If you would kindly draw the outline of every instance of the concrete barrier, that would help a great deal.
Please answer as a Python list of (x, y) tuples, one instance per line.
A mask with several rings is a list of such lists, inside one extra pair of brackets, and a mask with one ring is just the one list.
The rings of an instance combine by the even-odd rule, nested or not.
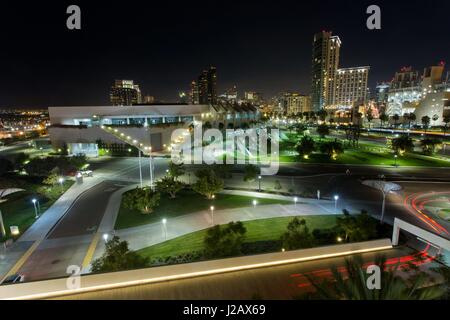
[(72, 278), (65, 278), (19, 284), (0, 286), (0, 299), (37, 299), (52, 298), (85, 292), (111, 289), (145, 284), (180, 279), (258, 268), (315, 260), (383, 250), (392, 249), (390, 238), (365, 242), (336, 245), (301, 250), (281, 252), (208, 261), (127, 271), (81, 276), (80, 288), (70, 289), (66, 285), (72, 283)]

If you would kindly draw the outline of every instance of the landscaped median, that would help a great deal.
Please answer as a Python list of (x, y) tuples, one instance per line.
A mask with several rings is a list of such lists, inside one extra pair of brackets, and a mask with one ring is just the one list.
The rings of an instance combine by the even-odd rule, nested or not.
[[(127, 208), (122, 201), (115, 227), (116, 230), (128, 228), (159, 222), (163, 219), (168, 219), (187, 214), (206, 210), (210, 210), (210, 206), (214, 206), (214, 210), (218, 210), (231, 209), (243, 207), (249, 207), (253, 205), (254, 197), (236, 195), (222, 194), (216, 194), (214, 199), (208, 199), (190, 189), (182, 189), (177, 195), (175, 199), (162, 195), (159, 204), (150, 214), (144, 214), (138, 210)], [(258, 205), (285, 204), (292, 204), (292, 201), (284, 200), (258, 198)]]

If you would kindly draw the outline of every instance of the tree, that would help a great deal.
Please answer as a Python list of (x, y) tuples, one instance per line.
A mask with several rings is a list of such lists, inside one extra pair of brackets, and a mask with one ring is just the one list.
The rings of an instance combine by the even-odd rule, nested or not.
[(320, 109), (322, 110), (317, 111), (317, 113), (316, 113), (319, 118), (321, 121), (325, 121), (325, 120), (328, 115), (327, 111), (324, 109)]
[(367, 111), (366, 116), (366, 118), (369, 124), (369, 130), (371, 127), (371, 122), (372, 122), (374, 118), (373, 113), (371, 108), (370, 107)]
[(384, 127), (384, 124), (389, 120), (389, 116), (385, 113), (382, 113), (379, 117), (379, 118), (381, 122), (381, 126)]
[(208, 121), (206, 121), (203, 125), (204, 130), (207, 130), (212, 128), (212, 124)]
[(177, 180), (180, 176), (184, 175), (185, 171), (183, 163), (177, 164), (176, 164), (171, 161), (170, 160), (168, 169), (169, 171), (168, 173), (170, 177), (174, 178), (174, 180)]
[(392, 147), (396, 154), (400, 153), (411, 152), (412, 152), (414, 148), (414, 144), (411, 138), (406, 135), (401, 135), (401, 136), (392, 140)]
[(326, 137), (326, 135), (329, 135), (330, 131), (328, 126), (326, 124), (322, 124), (317, 127), (317, 132), (319, 135), (321, 139)]
[(304, 136), (297, 145), (296, 148), (297, 152), (299, 153), (300, 157), (309, 157), (310, 154), (316, 150), (315, 142), (314, 141), (311, 137), (307, 136)]
[(422, 124), (425, 131), (425, 135), (427, 131), (427, 130), (429, 127), (431, 120), (429, 116), (423, 116), (421, 119)]
[(406, 115), (406, 117), (408, 121), (408, 129), (411, 129), (411, 123), (417, 120), (415, 119), (417, 118), (415, 114), (414, 113), (410, 113)]
[(44, 184), (49, 186), (53, 186), (57, 184), (60, 176), (59, 175), (55, 173), (51, 173), (50, 175), (45, 178), (42, 182)]
[(215, 175), (213, 170), (209, 170), (204, 172), (199, 176), (199, 178), (192, 186), (193, 190), (198, 193), (204, 195), (208, 199), (212, 199), (213, 195), (223, 190), (224, 184), (223, 180)]
[(14, 159), (14, 165), (15, 169), (19, 170), (23, 169), (24, 165), (28, 162), (30, 158), (28, 154), (23, 153), (19, 153)]
[(300, 219), (297, 217), (290, 221), (287, 227), (287, 231), (283, 234), (281, 238), (282, 244), (284, 249), (289, 250), (294, 250), (304, 248), (308, 248), (313, 246), (313, 237), (308, 228), (304, 219)]
[(184, 184), (182, 182), (178, 181), (173, 177), (167, 176), (165, 176), (160, 180), (156, 182), (156, 188), (159, 192), (169, 194), (170, 198), (175, 199), (178, 192), (184, 188)]
[(259, 168), (257, 166), (249, 164), (244, 167), (244, 176), (243, 180), (246, 182), (251, 182), (255, 181), (259, 172)]
[(3, 158), (0, 158), (0, 176), (1, 176), (8, 172), (13, 170), (13, 163), (7, 159)]
[(277, 190), (277, 191), (282, 189), (282, 186), (279, 180), (275, 180), (274, 185), (274, 189)]
[(345, 209), (343, 216), (337, 218), (337, 227), (344, 235), (346, 241), (355, 242), (362, 241), (366, 241), (375, 237), (377, 233), (376, 226), (376, 221), (368, 215), (366, 211), (361, 211), (361, 214), (354, 216), (350, 215)]
[(400, 118), (401, 117), (397, 114), (394, 114), (392, 118), (394, 121), (394, 127), (397, 128), (398, 122)]
[(160, 194), (150, 189), (152, 188), (136, 188), (136, 189), (126, 192), (123, 197), (124, 206), (129, 209), (134, 210), (138, 210), (144, 214), (148, 214), (152, 212), (154, 208), (159, 205), (160, 198)]
[(441, 298), (445, 293), (445, 289), (441, 286), (425, 286), (429, 281), (429, 277), (424, 271), (416, 270), (416, 275), (407, 277), (399, 275), (400, 265), (388, 265), (385, 258), (381, 256), (377, 257), (374, 264), (379, 267), (380, 273), (380, 289), (370, 289), (366, 284), (371, 282), (372, 274), (367, 272), (367, 268), (361, 256), (357, 256), (351, 259), (346, 259), (344, 270), (335, 266), (331, 268), (331, 277), (326, 279), (305, 275), (316, 291), (312, 294), (312, 298), (328, 300), (431, 300)]
[(420, 142), (423, 153), (427, 155), (433, 155), (435, 152), (437, 147), (441, 145), (442, 145), (442, 141), (435, 139), (426, 138), (420, 141)]
[(209, 258), (220, 258), (238, 255), (241, 253), (242, 244), (245, 238), (246, 230), (242, 222), (238, 221), (239, 222), (231, 222), (224, 226), (217, 225), (209, 229), (206, 234), (204, 240), (205, 256)]
[(344, 148), (340, 142), (336, 141), (332, 141), (330, 142), (326, 142), (321, 144), (320, 146), (320, 150), (322, 153), (327, 154), (330, 159), (336, 160), (338, 155), (344, 153)]
[(444, 116), (443, 121), (445, 125), (444, 126), (444, 136), (446, 136), (446, 133), (448, 129), (448, 125), (450, 122), (450, 116)]
[(127, 241), (120, 241), (120, 237), (115, 236), (106, 243), (106, 249), (103, 255), (99, 258), (93, 261), (92, 266), (92, 272), (114, 272), (132, 269), (145, 268), (148, 264), (148, 259), (140, 255), (135, 252), (129, 250)]

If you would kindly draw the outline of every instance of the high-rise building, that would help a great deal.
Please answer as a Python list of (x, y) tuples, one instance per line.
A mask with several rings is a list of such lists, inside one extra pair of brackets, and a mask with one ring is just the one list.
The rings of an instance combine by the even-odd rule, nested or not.
[(284, 114), (291, 115), (301, 114), (305, 112), (308, 112), (312, 111), (311, 104), (311, 97), (309, 96), (303, 95), (299, 93), (291, 92), (286, 92), (281, 95), (279, 99), (279, 105), (280, 109), (282, 109)]
[(388, 92), (390, 88), (390, 83), (388, 82), (380, 82), (379, 84), (378, 82), (375, 91), (375, 96), (374, 98), (377, 104), (380, 105), (386, 105), (386, 104), (388, 100)]
[(252, 91), (248, 91), (244, 92), (244, 102), (250, 103), (255, 105), (259, 105), (262, 101), (262, 96), (260, 93)]
[(331, 32), (323, 31), (314, 35), (312, 59), (312, 82), (311, 93), (312, 107), (313, 111), (317, 111), (332, 103), (334, 98), (334, 87), (335, 75), (339, 65), (339, 60), (341, 41), (338, 36), (333, 36)]
[(422, 98), (421, 85), (421, 80), (418, 71), (412, 69), (412, 67), (403, 67), (400, 71), (396, 73), (391, 83), (388, 95), (388, 103), (386, 113), (391, 116), (396, 115), (403, 116), (404, 114), (413, 112)]
[(203, 70), (199, 77), (197, 82), (193, 81), (191, 83), (191, 99), (193, 104), (217, 104), (217, 76), (215, 67), (211, 67), (207, 70)]
[(110, 101), (112, 105), (117, 106), (127, 106), (134, 105), (142, 103), (142, 97), (139, 85), (135, 84), (133, 80), (115, 80), (115, 82), (111, 89), (110, 94)]
[(368, 75), (370, 67), (366, 66), (364, 67), (342, 68), (337, 70), (335, 77), (335, 89), (333, 105), (338, 109), (347, 109), (352, 108), (355, 102), (362, 104), (366, 103), (368, 99)]
[(191, 103), (195, 105), (198, 104), (199, 104), (199, 95), (198, 86), (196, 81), (192, 81), (191, 84), (191, 91), (190, 95), (191, 99)]
[(155, 97), (150, 95), (146, 95), (145, 94), (143, 103), (146, 104), (151, 104), (155, 103)]
[(235, 85), (231, 88), (227, 89), (224, 93), (219, 96), (220, 100), (225, 102), (232, 103), (236, 103), (238, 99), (238, 93), (237, 86)]

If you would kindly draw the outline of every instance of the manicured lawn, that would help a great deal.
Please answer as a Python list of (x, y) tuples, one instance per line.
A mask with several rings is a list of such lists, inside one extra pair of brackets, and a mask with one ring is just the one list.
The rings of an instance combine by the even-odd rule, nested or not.
[[(143, 214), (138, 211), (128, 209), (124, 207), (122, 202), (116, 223), (115, 228), (120, 229), (138, 226), (156, 222), (164, 218), (172, 218), (178, 216), (203, 210), (208, 210), (210, 206), (214, 206), (216, 210), (227, 209), (252, 206), (253, 197), (239, 196), (233, 195), (217, 194), (215, 200), (208, 200), (203, 196), (191, 190), (186, 189), (177, 194), (177, 199), (171, 199), (166, 195), (162, 194), (159, 206), (150, 214)], [(266, 199), (258, 198), (258, 205), (277, 204), (289, 204), (292, 202), (272, 199)]]
[(43, 189), (43, 187), (34, 184), (30, 184), (20, 187), (27, 190), (17, 192), (4, 197), (5, 202), (0, 203), (0, 211), (1, 209), (7, 235), (6, 238), (10, 238), (10, 226), (18, 226), (21, 234), (23, 234), (35, 221), (35, 213), (33, 203), (30, 201), (34, 198), (39, 200), (41, 214), (45, 212), (59, 197), (64, 192), (74, 183), (71, 181), (66, 181), (64, 184), (64, 191), (62, 191), (59, 185), (52, 188)]
[[(208, 229), (205, 229), (176, 238), (156, 245), (139, 250), (138, 253), (149, 258), (173, 256), (194, 251), (199, 251), (203, 249), (203, 239)], [(245, 242), (251, 242), (271, 240), (279, 240), (282, 234), (286, 231), (286, 227), (293, 217), (276, 218), (248, 221), (243, 223), (247, 230), (246, 238)], [(318, 229), (331, 228), (336, 225), (336, 215), (324, 215), (322, 216), (302, 216), (301, 218), (305, 219), (310, 230)]]

